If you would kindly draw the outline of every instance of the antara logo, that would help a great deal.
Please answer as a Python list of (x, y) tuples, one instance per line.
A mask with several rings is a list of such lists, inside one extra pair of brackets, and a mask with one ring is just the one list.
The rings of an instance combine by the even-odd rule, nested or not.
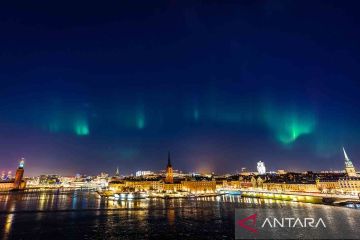
[[(302, 218), (304, 219), (296, 218), (266, 218), (263, 223), (262, 222), (261, 228), (267, 227), (274, 228), (280, 227), (281, 228), (305, 228), (309, 227), (312, 228), (316, 228), (321, 227), (326, 228), (326, 225), (322, 218), (317, 219), (311, 218)], [(253, 233), (257, 233), (258, 230), (254, 227), (256, 227), (256, 222), (257, 214), (254, 214), (238, 221), (237, 224), (241, 227)], [(250, 225), (249, 225), (245, 223), (249, 221), (251, 221)]]
[(238, 221), (238, 225), (242, 227), (251, 232), (256, 233), (257, 231), (256, 229), (249, 226), (244, 223), (250, 220), (252, 221), (251, 225), (254, 226), (256, 225), (256, 216), (258, 215), (254, 214), (250, 216), (246, 218), (242, 219)]
[(326, 227), (325, 223), (321, 217), (317, 221), (313, 218), (306, 218), (302, 219), (298, 218), (279, 218), (281, 219), (273, 218), (271, 221), (271, 218), (266, 218), (261, 227), (265, 227), (267, 225), (271, 228), (279, 227), (284, 228), (284, 227), (293, 228), (299, 227), (304, 228), (309, 227), (314, 228), (318, 228), (319, 225), (322, 225), (323, 228), (327, 228)]

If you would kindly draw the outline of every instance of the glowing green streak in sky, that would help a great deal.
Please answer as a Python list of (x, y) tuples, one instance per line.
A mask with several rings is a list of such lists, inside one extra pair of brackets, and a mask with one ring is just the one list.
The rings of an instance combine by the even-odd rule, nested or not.
[(56, 133), (60, 131), (60, 126), (59, 122), (55, 121), (53, 123), (52, 121), (49, 125), (49, 131), (52, 133)]
[(296, 141), (300, 136), (312, 133), (314, 131), (316, 123), (316, 119), (313, 115), (306, 113), (298, 113), (290, 112), (274, 111), (274, 109), (268, 109), (265, 115), (265, 120), (268, 126), (274, 131), (276, 139), (282, 143), (287, 145), (292, 143)]
[(90, 134), (89, 128), (87, 123), (88, 122), (82, 119), (80, 119), (75, 122), (74, 128), (76, 135), (80, 136), (84, 136), (89, 135), (89, 132)]
[(194, 120), (197, 121), (199, 120), (199, 110), (198, 109), (194, 109), (193, 114)]
[(142, 129), (146, 128), (145, 127), (145, 117), (143, 113), (144, 112), (138, 112), (136, 116), (136, 127), (141, 130)]
[(287, 144), (294, 142), (297, 139), (302, 135), (308, 134), (312, 132), (314, 130), (314, 126), (315, 124), (313, 120), (309, 119), (302, 119), (295, 116), (294, 116), (290, 118), (292, 119), (285, 119), (283, 128), (278, 130), (277, 137), (282, 143)]

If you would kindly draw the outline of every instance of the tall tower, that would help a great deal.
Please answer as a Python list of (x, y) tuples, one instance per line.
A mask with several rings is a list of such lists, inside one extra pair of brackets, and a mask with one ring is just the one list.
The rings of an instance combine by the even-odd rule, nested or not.
[(349, 158), (343, 146), (343, 150), (345, 162), (345, 170), (348, 176), (351, 177), (355, 177), (357, 176), (356, 171), (353, 165), (353, 164)]
[(168, 163), (166, 169), (166, 177), (165, 182), (168, 183), (173, 183), (173, 169), (171, 163), (170, 156), (170, 152), (168, 152)]
[(21, 158), (21, 161), (20, 161), (18, 169), (16, 171), (14, 183), (14, 189), (20, 189), (21, 185), (24, 172), (24, 162), (25, 162), (24, 158)]
[(117, 167), (116, 171), (115, 176), (118, 177), (120, 176), (119, 172), (119, 168)]
[(264, 162), (260, 161), (258, 162), (257, 163), (257, 170), (260, 175), (266, 174), (266, 170)]

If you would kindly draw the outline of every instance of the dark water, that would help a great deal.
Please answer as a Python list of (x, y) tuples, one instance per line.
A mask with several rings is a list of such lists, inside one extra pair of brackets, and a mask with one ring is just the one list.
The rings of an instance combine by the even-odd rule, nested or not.
[[(95, 192), (86, 192), (76, 191), (58, 193), (54, 192), (32, 193), (27, 194), (23, 193), (0, 194), (0, 239), (128, 239), (234, 239), (234, 216), (235, 208), (243, 208), (247, 207), (264, 208), (281, 207), (290, 211), (325, 211), (331, 214), (334, 207), (328, 206), (267, 200), (251, 199), (244, 199), (238, 196), (225, 196), (194, 200), (180, 199), (165, 200), (153, 199), (118, 202), (102, 199)], [(342, 214), (350, 215), (356, 210), (345, 208), (339, 208)]]

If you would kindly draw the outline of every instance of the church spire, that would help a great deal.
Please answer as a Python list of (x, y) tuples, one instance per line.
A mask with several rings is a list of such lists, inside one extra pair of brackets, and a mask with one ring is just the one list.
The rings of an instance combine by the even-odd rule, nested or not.
[(173, 183), (173, 169), (171, 164), (170, 153), (169, 151), (168, 153), (168, 163), (166, 169), (166, 174), (165, 183)]
[(345, 150), (343, 146), (343, 151), (345, 159), (345, 161), (350, 161), (350, 159), (349, 159)]
[(349, 178), (350, 177), (357, 177), (356, 171), (354, 166), (353, 165), (353, 164), (349, 158), (343, 146), (343, 150), (345, 161), (345, 171)]
[(353, 165), (346, 152), (343, 146), (344, 160), (345, 158), (345, 165), (349, 167), (353, 167)]
[(170, 154), (170, 150), (168, 153), (168, 162), (167, 166), (170, 167), (171, 167), (171, 161)]

